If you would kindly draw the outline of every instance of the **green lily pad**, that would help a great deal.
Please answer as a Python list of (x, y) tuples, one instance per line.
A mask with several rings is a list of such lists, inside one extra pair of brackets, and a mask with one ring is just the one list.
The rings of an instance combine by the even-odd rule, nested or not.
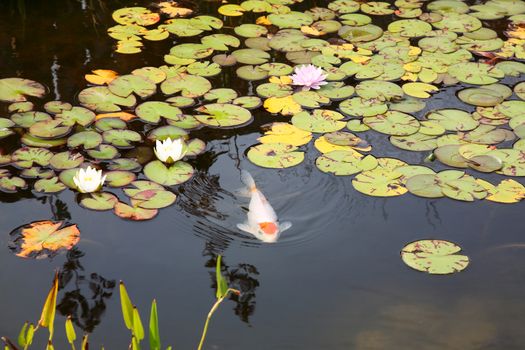
[(63, 125), (69, 126), (73, 126), (77, 124), (85, 127), (94, 122), (96, 115), (91, 110), (81, 107), (73, 107), (70, 110), (61, 112), (55, 116), (56, 120), (60, 120)]
[(169, 78), (161, 84), (161, 89), (163, 93), (167, 95), (171, 95), (180, 91), (182, 96), (187, 97), (193, 98), (202, 96), (206, 94), (212, 87), (211, 83), (207, 79), (203, 77), (187, 74), (179, 74), (179, 75)]
[(146, 78), (142, 76), (130, 74), (117, 77), (108, 84), (108, 88), (111, 93), (120, 97), (125, 98), (129, 97), (133, 92), (142, 98), (146, 98), (152, 95), (156, 92), (156, 87), (155, 83)]
[(118, 216), (124, 219), (136, 221), (141, 221), (153, 219), (158, 213), (158, 209), (145, 209), (137, 207), (133, 207), (121, 202), (117, 202), (114, 207), (114, 213)]
[(83, 90), (79, 93), (78, 98), (81, 104), (85, 107), (98, 112), (116, 112), (121, 110), (121, 107), (131, 107), (135, 105), (136, 99), (134, 95), (130, 95), (126, 97), (122, 97), (112, 93), (107, 86), (96, 86), (94, 87), (90, 87)]
[(204, 105), (196, 109), (201, 114), (194, 116), (198, 121), (209, 126), (224, 128), (225, 127), (234, 127), (245, 124), (253, 118), (249, 110), (239, 106), (231, 104), (216, 103), (214, 104), (210, 104)]
[(242, 24), (238, 26), (234, 27), (234, 32), (238, 35), (242, 37), (249, 38), (253, 38), (260, 37), (267, 34), (268, 32), (267, 28), (263, 26), (255, 24), (251, 24), (247, 23), (248, 24)]
[(60, 182), (59, 181), (58, 177), (51, 177), (53, 178), (45, 179), (41, 179), (37, 180), (34, 184), (34, 188), (36, 192), (49, 193), (57, 193), (63, 191), (67, 187)]
[(343, 26), (339, 29), (338, 33), (341, 38), (350, 42), (351, 43), (369, 42), (382, 37), (383, 31), (380, 27), (373, 24), (365, 24), (367, 25), (355, 26)]
[(11, 115), (10, 119), (18, 126), (25, 128), (30, 128), (34, 124), (38, 122), (52, 120), (51, 116), (49, 114), (42, 112), (34, 112), (26, 112), (16, 113)]
[(135, 111), (136, 115), (142, 120), (149, 123), (157, 124), (163, 118), (174, 120), (178, 120), (183, 113), (179, 108), (171, 105), (165, 102), (152, 101), (148, 101), (141, 104), (136, 107)]
[(59, 138), (65, 136), (71, 132), (71, 126), (64, 124), (62, 120), (58, 119), (37, 122), (31, 126), (29, 130), (32, 135), (39, 138), (46, 139), (50, 139)]
[(37, 164), (41, 166), (45, 166), (49, 165), (49, 160), (53, 157), (53, 153), (48, 150), (44, 148), (22, 147), (13, 152), (12, 156), (12, 160), (17, 167), (24, 168), (30, 168)]
[(248, 159), (253, 163), (259, 166), (267, 168), (287, 168), (295, 166), (301, 163), (304, 159), (304, 152), (297, 151), (298, 147), (292, 145), (280, 143), (267, 143), (265, 144), (261, 144), (250, 147), (247, 154)]
[(183, 129), (179, 127), (168, 125), (169, 126), (164, 126), (156, 128), (149, 132), (147, 138), (151, 141), (161, 140), (162, 141), (168, 138), (173, 140), (181, 137), (185, 138), (188, 132)]
[(103, 140), (101, 135), (94, 131), (81, 131), (83, 132), (76, 133), (71, 136), (67, 139), (67, 144), (69, 148), (76, 148), (81, 146), (85, 149), (91, 149), (97, 147), (101, 144)]
[(193, 176), (194, 170), (189, 164), (182, 161), (178, 161), (168, 167), (160, 161), (156, 160), (147, 164), (144, 168), (144, 173), (147, 178), (159, 184), (169, 186), (181, 184), (189, 180)]
[(376, 169), (361, 172), (352, 180), (352, 184), (355, 189), (360, 192), (367, 195), (381, 197), (389, 197), (401, 195), (407, 192), (407, 190), (400, 181), (401, 173), (385, 169), (381, 167), (374, 168)]
[(303, 26), (307, 26), (313, 23), (313, 18), (308, 14), (296, 11), (292, 11), (287, 13), (281, 14), (272, 14), (268, 16), (268, 20), (274, 25), (280, 28), (300, 28)]
[(401, 252), (401, 257), (404, 263), (415, 270), (432, 274), (442, 275), (455, 273), (463, 270), (468, 266), (469, 262), (468, 256), (456, 254), (462, 250), (459, 246), (451, 242), (443, 240), (419, 240), (406, 245)]
[(419, 121), (415, 118), (408, 114), (396, 111), (387, 111), (385, 114), (363, 118), (363, 123), (374, 130), (385, 134), (397, 136), (405, 136), (414, 134), (419, 130), (420, 126)]
[(87, 153), (90, 157), (101, 160), (108, 160), (113, 159), (119, 156), (119, 152), (118, 151), (115, 147), (111, 145), (101, 144), (101, 145), (95, 148), (87, 150)]
[(438, 123), (442, 126), (447, 130), (452, 131), (469, 131), (475, 129), (479, 124), (479, 122), (473, 119), (471, 114), (465, 111), (457, 109), (441, 109), (429, 113), (426, 117), (428, 120), (432, 120)]
[(220, 74), (222, 69), (220, 65), (216, 63), (208, 61), (202, 62), (194, 62), (187, 66), (188, 73), (198, 76), (206, 77), (210, 77)]
[(124, 148), (132, 147), (132, 142), (139, 142), (142, 140), (142, 136), (137, 132), (130, 130), (123, 130), (115, 129), (111, 130), (105, 131), (102, 135), (104, 142), (111, 144), (114, 146)]
[(84, 157), (79, 153), (73, 153), (69, 151), (66, 151), (55, 154), (50, 160), (50, 165), (56, 170), (63, 170), (75, 168), (79, 167), (84, 161)]
[(106, 173), (105, 172), (106, 180), (105, 178), (107, 185), (108, 185), (112, 187), (123, 187), (128, 185), (134, 181), (136, 180), (136, 175), (133, 173), (129, 171), (121, 170), (114, 170)]
[(335, 111), (319, 109), (315, 109), (310, 113), (305, 111), (295, 114), (292, 118), (292, 124), (301, 129), (307, 131), (320, 133), (337, 131), (343, 129), (347, 123), (341, 120), (345, 116)]
[(120, 158), (118, 159), (114, 159), (107, 165), (107, 169), (111, 171), (112, 170), (136, 171), (140, 171), (142, 167), (141, 166), (135, 159), (124, 158)]
[(0, 191), (8, 193), (14, 193), (19, 189), (21, 189), (26, 188), (27, 184), (26, 184), (25, 180), (22, 179), (18, 177), (14, 176), (15, 177), (1, 177), (0, 180)]
[(270, 54), (264, 51), (256, 49), (240, 49), (233, 52), (232, 54), (236, 59), (238, 63), (246, 64), (251, 65), (263, 64), (267, 62), (270, 58)]
[(24, 102), (15, 102), (9, 105), (8, 108), (8, 112), (12, 113), (13, 112), (25, 112), (32, 111), (34, 107), (34, 105), (32, 102), (26, 101)]
[(402, 98), (404, 94), (402, 88), (396, 84), (390, 82), (382, 81), (367, 80), (360, 83), (355, 87), (357, 95), (364, 99), (368, 100), (373, 99), (377, 99), (381, 101), (387, 101), (394, 100)]
[(118, 118), (102, 118), (104, 119), (97, 120), (95, 124), (96, 129), (101, 132), (102, 132), (115, 129), (124, 129), (128, 128), (126, 122)]
[(119, 202), (117, 197), (111, 193), (107, 192), (94, 192), (96, 193), (81, 194), (80, 205), (85, 208), (92, 210), (99, 211), (104, 211), (113, 209), (118, 202)]
[(458, 63), (451, 66), (448, 70), (448, 74), (449, 74), (460, 81), (470, 84), (479, 85), (486, 85), (496, 83), (500, 79), (504, 77), (505, 73), (502, 71), (488, 64), (471, 62), (467, 62), (465, 63)]
[(375, 168), (378, 163), (376, 158), (370, 155), (363, 158), (361, 157), (357, 157), (355, 152), (340, 150), (336, 150), (324, 154), (316, 159), (316, 165), (321, 171), (339, 176), (353, 175), (365, 170), (371, 170)]
[(18, 78), (5, 78), (0, 80), (0, 101), (11, 102), (19, 102), (27, 100), (26, 96), (38, 97), (40, 98), (44, 96), (46, 92), (45, 87), (41, 84), (31, 80)]
[(176, 199), (176, 195), (169, 191), (158, 189), (147, 189), (134, 194), (131, 200), (133, 206), (142, 208), (147, 209), (159, 209), (167, 207), (173, 204)]

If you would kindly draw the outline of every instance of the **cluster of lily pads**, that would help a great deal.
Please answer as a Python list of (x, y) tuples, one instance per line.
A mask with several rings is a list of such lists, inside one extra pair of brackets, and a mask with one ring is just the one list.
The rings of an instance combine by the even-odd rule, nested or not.
[[(77, 189), (73, 179), (79, 168), (92, 164), (104, 169), (108, 187), (124, 187), (129, 205), (110, 192), (82, 194), (79, 199), (82, 206), (97, 210), (113, 209), (118, 216), (133, 219), (147, 219), (175, 201), (175, 195), (165, 188), (188, 181), (194, 172), (192, 165), (180, 160), (170, 165), (141, 154), (157, 140), (185, 138), (187, 146), (186, 157), (196, 156), (205, 149), (204, 141), (189, 138), (190, 131), (201, 127), (224, 128), (241, 127), (253, 121), (251, 110), (263, 108), (270, 113), (291, 118), (289, 122), (276, 122), (266, 126), (264, 135), (247, 152), (248, 159), (259, 166), (270, 168), (287, 168), (304, 162), (305, 146), (315, 138), (314, 147), (321, 152), (315, 163), (321, 171), (337, 175), (355, 175), (351, 184), (360, 192), (374, 196), (396, 196), (408, 192), (425, 197), (447, 197), (467, 201), (483, 198), (499, 202), (516, 202), (525, 198), (525, 186), (507, 178), (496, 186), (458, 170), (435, 171), (425, 166), (411, 165), (396, 159), (376, 157), (368, 153), (373, 148), (365, 139), (366, 132), (371, 130), (387, 135), (391, 143), (400, 149), (418, 152), (431, 152), (438, 161), (449, 166), (512, 176), (525, 176), (525, 145), (521, 138), (525, 135), (525, 83), (518, 83), (513, 90), (498, 82), (505, 77), (519, 77), (525, 70), (525, 65), (517, 60), (525, 58), (525, 2), (518, 0), (489, 0), (483, 4), (471, 6), (456, 0), (376, 2), (361, 3), (351, 0), (336, 0), (303, 12), (292, 9), (299, 0), (248, 0), (235, 4), (224, 4), (218, 8), (219, 17), (193, 14), (194, 10), (171, 2), (162, 2), (151, 7), (130, 7), (114, 11), (113, 18), (119, 24), (108, 29), (109, 35), (118, 40), (116, 51), (125, 54), (139, 53), (144, 47), (143, 40), (182, 39), (164, 57), (166, 64), (160, 67), (144, 67), (123, 75), (107, 70), (96, 70), (85, 76), (90, 85), (78, 94), (79, 107), (62, 101), (48, 101), (39, 112), (27, 97), (44, 97), (46, 90), (41, 84), (27, 79), (11, 78), (0, 79), (0, 100), (9, 102), (9, 117), (0, 119), (0, 138), (19, 134), (22, 147), (0, 157), (0, 164), (13, 166), (0, 169), (0, 190), (10, 192), (30, 185), (37, 192), (53, 193), (68, 188)], [(293, 86), (292, 72), (305, 63), (323, 68), (327, 82), (315, 91)], [(435, 109), (421, 114), (431, 96), (443, 87), (462, 83), (463, 87), (456, 96), (468, 107)], [(254, 85), (254, 92), (244, 97), (230, 87), (214, 86), (212, 77), (228, 70)], [(504, 17), (510, 21), (505, 40), (483, 23)], [(234, 21), (248, 13), (259, 15), (254, 23), (240, 23), (226, 27), (223, 20)], [(383, 16), (392, 19), (386, 29), (373, 23)], [(199, 42), (186, 42), (188, 37), (195, 37)], [(511, 147), (501, 146), (518, 139)], [(141, 170), (147, 179), (138, 179)]]

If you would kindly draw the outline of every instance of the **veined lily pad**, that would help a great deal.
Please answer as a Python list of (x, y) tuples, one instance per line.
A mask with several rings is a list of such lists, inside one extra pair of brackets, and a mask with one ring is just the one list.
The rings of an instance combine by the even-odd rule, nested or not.
[(183, 183), (187, 181), (193, 176), (194, 170), (189, 164), (181, 161), (178, 161), (168, 167), (160, 161), (156, 160), (147, 164), (144, 168), (144, 173), (148, 179), (162, 185), (170, 186), (177, 185)]
[(209, 126), (220, 127), (233, 127), (245, 124), (246, 123), (251, 120), (252, 116), (248, 110), (242, 107), (231, 104), (214, 103), (216, 104), (210, 104), (204, 105), (198, 108), (197, 111), (204, 114), (196, 115), (195, 117), (198, 121)]
[(46, 139), (50, 139), (59, 138), (65, 136), (70, 133), (72, 127), (64, 124), (62, 120), (58, 119), (49, 120), (38, 122), (32, 125), (29, 130), (32, 135), (39, 138)]
[(105, 172), (107, 186), (108, 185), (112, 187), (123, 187), (128, 185), (137, 179), (135, 174), (129, 171), (121, 170), (114, 170), (106, 173)]
[(161, 120), (161, 116), (167, 119), (177, 120), (182, 114), (182, 111), (177, 107), (172, 106), (165, 102), (152, 101), (148, 101), (141, 104), (135, 109), (135, 112), (140, 119), (146, 122), (156, 124)]
[(74, 134), (68, 138), (67, 143), (68, 147), (72, 148), (76, 148), (81, 146), (85, 149), (90, 149), (94, 148), (98, 146), (102, 143), (102, 136), (98, 133), (94, 131), (82, 131)]
[(159, 209), (167, 207), (173, 204), (176, 199), (176, 195), (169, 191), (158, 189), (147, 189), (134, 194), (131, 200), (132, 204), (136, 207), (147, 209)]
[(30, 168), (34, 165), (47, 166), (50, 160), (53, 156), (53, 153), (46, 149), (42, 148), (23, 147), (13, 152), (12, 156), (12, 160), (17, 167), (24, 168)]
[(158, 209), (145, 209), (137, 207), (132, 207), (122, 202), (118, 202), (114, 207), (114, 213), (121, 218), (136, 221), (141, 221), (153, 219), (158, 213)]
[(407, 245), (401, 250), (401, 255), (403, 262), (413, 269), (431, 274), (444, 275), (462, 271), (468, 266), (469, 260), (468, 256), (456, 254), (462, 250), (459, 246), (451, 242), (443, 240), (420, 240)]
[(60, 182), (59, 181), (58, 177), (51, 177), (53, 178), (45, 179), (40, 179), (35, 182), (34, 187), (35, 191), (45, 193), (55, 193), (63, 191), (67, 187)]
[(378, 164), (377, 159), (370, 155), (363, 158), (361, 157), (356, 157), (356, 153), (342, 150), (338, 150), (326, 153), (316, 159), (316, 165), (321, 171), (339, 176), (346, 175), (352, 175), (365, 170), (373, 170)]
[(105, 131), (102, 135), (104, 141), (115, 146), (124, 148), (131, 147), (133, 142), (139, 142), (142, 140), (142, 136), (137, 132), (130, 130), (121, 130), (116, 129), (112, 130)]
[(130, 75), (126, 75), (120, 76), (110, 82), (108, 86), (110, 92), (114, 94), (123, 98), (130, 96), (133, 92), (142, 98), (146, 98), (152, 95), (156, 92), (156, 86), (153, 82), (146, 78), (142, 76), (129, 74)]
[(285, 168), (292, 167), (301, 163), (304, 159), (304, 152), (297, 151), (297, 147), (289, 144), (277, 143), (270, 143), (266, 144), (261, 144), (250, 147), (250, 148), (247, 154), (248, 159), (253, 163), (259, 166), (267, 168)]
[(396, 111), (387, 111), (385, 114), (369, 117), (363, 119), (364, 124), (376, 131), (390, 135), (399, 136), (407, 136), (416, 133), (420, 127), (419, 121), (410, 115)]
[(374, 168), (376, 169), (361, 172), (352, 180), (352, 184), (355, 189), (360, 192), (367, 195), (381, 197), (389, 197), (402, 195), (407, 192), (407, 190), (400, 181), (401, 173), (384, 169), (381, 167)]
[(169, 78), (161, 84), (161, 89), (163, 93), (167, 95), (171, 95), (178, 92), (181, 92), (181, 95), (185, 97), (189, 97), (193, 98), (202, 96), (208, 92), (212, 87), (210, 82), (205, 78), (198, 76), (187, 74), (179, 74), (179, 75)]
[(84, 161), (84, 157), (79, 153), (73, 153), (69, 151), (66, 151), (55, 154), (50, 160), (50, 165), (56, 170), (63, 170), (75, 168), (79, 167)]
[(448, 69), (448, 73), (452, 76), (461, 81), (467, 83), (477, 85), (484, 85), (496, 83), (500, 79), (504, 77), (504, 72), (494, 67), (487, 64), (481, 63), (467, 62), (465, 63), (458, 63), (453, 65)]
[(119, 152), (118, 151), (115, 147), (111, 145), (102, 144), (97, 147), (96, 148), (87, 150), (87, 153), (90, 157), (101, 160), (108, 160), (113, 159), (119, 156)]
[(15, 102), (26, 101), (26, 96), (41, 97), (45, 95), (46, 91), (45, 87), (39, 83), (31, 80), (18, 78), (5, 78), (0, 80), (0, 101)]
[(345, 127), (346, 123), (340, 120), (345, 117), (336, 111), (317, 109), (310, 114), (309, 112), (301, 112), (294, 115), (292, 119), (292, 124), (301, 129), (307, 131), (320, 133), (338, 131)]
[(83, 194), (81, 195), (80, 204), (82, 207), (93, 210), (99, 211), (112, 210), (118, 202), (118, 198), (111, 193), (107, 192), (94, 192), (96, 193)]
[(131, 107), (135, 105), (136, 99), (134, 95), (130, 95), (126, 97), (121, 97), (112, 93), (106, 86), (97, 86), (95, 87), (90, 87), (83, 90), (79, 93), (78, 98), (81, 104), (85, 107), (98, 112), (115, 112), (121, 110), (121, 106), (126, 107)]

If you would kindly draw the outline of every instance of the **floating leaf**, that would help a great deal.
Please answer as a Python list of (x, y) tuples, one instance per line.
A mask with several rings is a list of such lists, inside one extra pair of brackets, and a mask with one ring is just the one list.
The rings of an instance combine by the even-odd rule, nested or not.
[(159, 160), (155, 160), (147, 164), (144, 168), (144, 173), (148, 179), (160, 184), (168, 186), (177, 185), (183, 183), (187, 181), (193, 176), (194, 170), (189, 164), (182, 161), (178, 161), (171, 165), (167, 166)]
[(79, 242), (80, 238), (80, 232), (76, 225), (67, 225), (62, 221), (39, 221), (23, 226), (10, 233), (14, 237), (13, 244), (17, 256), (25, 258), (43, 258), (56, 255), (60, 249), (64, 249), (69, 250)]
[(132, 207), (124, 203), (120, 202), (115, 205), (114, 209), (114, 213), (121, 218), (136, 221), (141, 221), (153, 219), (158, 213), (158, 209), (147, 209)]
[(45, 95), (46, 91), (45, 87), (39, 83), (31, 80), (18, 78), (5, 78), (0, 80), (0, 101), (15, 102), (26, 101), (26, 96), (41, 97)]
[(420, 240), (408, 244), (402, 249), (401, 254), (403, 262), (413, 269), (431, 274), (449, 274), (462, 271), (468, 266), (469, 260), (468, 256), (456, 254), (462, 250), (459, 246), (451, 242), (443, 240)]
[(112, 210), (118, 202), (118, 198), (114, 195), (108, 192), (94, 192), (96, 193), (82, 194), (81, 196), (80, 205), (88, 209), (99, 211)]
[(245, 124), (252, 119), (251, 113), (246, 109), (242, 107), (231, 104), (219, 103), (211, 104), (204, 105), (196, 109), (200, 113), (204, 113), (194, 117), (200, 122), (207, 125), (217, 127), (233, 127)]
[(289, 144), (277, 143), (270, 143), (266, 144), (260, 144), (249, 148), (247, 155), (248, 159), (253, 163), (259, 166), (269, 168), (288, 168), (300, 164), (304, 159), (304, 153), (297, 151), (297, 147)]

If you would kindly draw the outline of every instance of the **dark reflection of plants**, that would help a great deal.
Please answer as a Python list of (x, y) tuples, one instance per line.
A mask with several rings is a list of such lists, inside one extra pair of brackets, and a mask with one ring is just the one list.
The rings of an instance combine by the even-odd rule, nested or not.
[[(244, 323), (249, 323), (249, 319), (254, 313), (256, 305), (256, 290), (259, 285), (257, 277), (259, 273), (256, 267), (250, 264), (239, 264), (234, 267), (229, 267), (222, 257), (222, 273), (228, 283), (229, 287), (241, 291), (240, 295), (230, 294), (229, 299), (235, 302), (234, 312)], [(216, 290), (215, 270), (217, 257), (213, 250), (208, 243), (202, 255), (209, 257), (204, 266), (210, 269), (211, 285), (212, 290)]]
[(67, 260), (64, 264), (59, 274), (59, 289), (64, 290), (62, 298), (57, 307), (58, 311), (65, 316), (71, 315), (72, 321), (85, 332), (91, 333), (98, 324), (100, 324), (102, 316), (106, 309), (106, 301), (112, 296), (113, 290), (116, 285), (116, 280), (108, 280), (96, 273), (86, 274), (80, 260), (85, 254), (76, 248), (74, 248), (67, 253)]

